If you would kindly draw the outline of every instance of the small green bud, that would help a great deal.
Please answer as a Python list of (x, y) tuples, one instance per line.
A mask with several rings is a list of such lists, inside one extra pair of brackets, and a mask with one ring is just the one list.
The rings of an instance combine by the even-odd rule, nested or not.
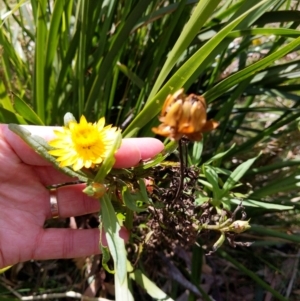
[(100, 183), (95, 183), (95, 182), (90, 185), (89, 185), (82, 191), (85, 193), (89, 196), (94, 197), (99, 199), (100, 198), (105, 194), (106, 190), (106, 189), (105, 185)]
[(246, 221), (238, 220), (236, 220), (228, 227), (230, 232), (239, 233), (241, 233), (251, 228), (250, 224), (249, 223), (250, 220)]

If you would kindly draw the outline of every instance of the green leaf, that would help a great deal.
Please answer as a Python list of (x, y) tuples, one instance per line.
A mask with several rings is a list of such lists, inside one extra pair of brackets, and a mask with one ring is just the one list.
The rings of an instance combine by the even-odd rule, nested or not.
[[(250, 278), (252, 279), (260, 286), (271, 293), (276, 299), (276, 300), (283, 301), (288, 301), (288, 299), (287, 299), (279, 293), (272, 287), (264, 281), (254, 272), (250, 270), (236, 260), (230, 256), (226, 252), (222, 250), (218, 250), (218, 254), (226, 260), (235, 266), (238, 270), (242, 272)], [(252, 226), (251, 229), (252, 231)]]
[(37, 30), (36, 35), (35, 70), (35, 74), (34, 78), (35, 80), (34, 84), (35, 88), (33, 96), (35, 105), (36, 103), (37, 113), (43, 122), (45, 119), (45, 109), (46, 105), (45, 90), (45, 62), (46, 58), (45, 53), (46, 48), (47, 26), (47, 0), (39, 0), (38, 3), (38, 7)]
[(133, 173), (137, 176), (141, 176), (141, 177), (146, 174), (148, 169), (152, 167), (156, 166), (163, 162), (168, 155), (164, 155), (161, 153), (157, 155), (151, 160), (139, 163), (139, 164), (132, 169)]
[(224, 194), (234, 188), (235, 186), (244, 175), (250, 168), (254, 162), (260, 155), (257, 155), (259, 156), (249, 159), (241, 164), (235, 169), (227, 180), (224, 184), (222, 189)]
[(253, 137), (249, 138), (243, 143), (235, 147), (232, 151), (225, 155), (226, 160), (229, 156), (233, 156), (239, 153), (247, 151), (253, 147), (258, 141), (269, 138), (274, 132), (283, 126), (285, 126), (291, 122), (295, 121), (300, 116), (300, 112), (298, 110), (294, 110), (288, 114), (284, 114), (279, 120), (275, 120), (271, 125), (267, 127), (262, 131), (258, 131)]
[(156, 81), (148, 98), (147, 102), (153, 99), (155, 95), (164, 82), (171, 70), (178, 60), (182, 54), (198, 33), (201, 28), (217, 6), (221, 1), (219, 0), (203, 0), (198, 2), (198, 4), (194, 10), (189, 20), (185, 26), (174, 46), (169, 54), (165, 63)]
[(206, 165), (211, 164), (213, 162), (222, 158), (228, 153), (235, 147), (235, 143), (233, 144), (232, 144), (230, 148), (223, 152), (217, 154), (204, 163)]
[(260, 198), (272, 195), (277, 193), (281, 193), (285, 191), (299, 190), (300, 184), (300, 176), (298, 171), (288, 176), (284, 176), (284, 177), (280, 179), (280, 183), (277, 178), (275, 181), (271, 181), (269, 182), (264, 186), (254, 191), (250, 196), (251, 197), (256, 198)]
[(143, 80), (136, 75), (135, 73), (130, 70), (129, 70), (127, 66), (119, 62), (118, 61), (117, 66), (121, 72), (122, 71), (138, 88), (142, 89), (143, 88), (145, 84)]
[(282, 28), (255, 28), (251, 29), (235, 30), (228, 35), (228, 37), (234, 38), (238, 38), (242, 36), (257, 35), (270, 35), (285, 36), (293, 38), (300, 36), (300, 32), (297, 30)]
[[(6, 90), (6, 88), (3, 81), (1, 79), (0, 84), (0, 121), (3, 123), (12, 123), (27, 124), (27, 123), (24, 118), (17, 113), (14, 109), (12, 102)], [(0, 43), (1, 45), (1, 40)]]
[(21, 116), (17, 114), (16, 113), (9, 110), (3, 109), (5, 108), (0, 107), (0, 122), (3, 123), (14, 123), (23, 124), (23, 125), (27, 124), (26, 120)]
[(135, 280), (137, 284), (147, 292), (152, 298), (156, 300), (167, 301), (175, 301), (171, 298), (161, 289), (144, 274), (141, 270), (133, 268), (133, 267), (129, 261), (127, 261), (127, 268), (129, 273), (129, 277), (134, 280)]
[(270, 54), (266, 57), (237, 72), (223, 80), (211, 89), (204, 93), (204, 97), (212, 101), (217, 98), (223, 94), (229, 91), (236, 85), (240, 82), (254, 75), (259, 71), (273, 63), (278, 59), (282, 57), (292, 51), (299, 46), (300, 42), (300, 36), (294, 40), (276, 51)]
[(134, 301), (133, 293), (130, 288), (130, 286), (128, 282), (128, 278), (126, 277), (124, 282), (122, 284), (119, 280), (117, 273), (115, 273), (115, 278), (114, 276), (115, 281), (114, 286), (115, 284), (115, 301)]
[(121, 285), (126, 281), (127, 277), (126, 258), (126, 252), (124, 239), (121, 238), (119, 234), (121, 228), (116, 217), (116, 215), (110, 199), (106, 193), (101, 200), (101, 218), (105, 232), (106, 237), (109, 249), (114, 261), (115, 271), (119, 281)]
[(294, 159), (292, 160), (285, 160), (278, 162), (272, 163), (274, 164), (269, 164), (265, 166), (257, 167), (251, 169), (247, 172), (247, 176), (252, 176), (257, 174), (257, 175), (270, 172), (281, 169), (287, 167), (299, 166), (300, 164), (300, 160), (298, 159)]
[(222, 191), (219, 187), (219, 179), (218, 175), (215, 171), (211, 166), (206, 166), (206, 165), (202, 168), (204, 168), (204, 174), (208, 181), (212, 186), (212, 188), (213, 196), (214, 200), (219, 201), (222, 195)]
[(149, 198), (147, 192), (147, 188), (145, 182), (145, 180), (140, 178), (138, 179), (139, 185), (139, 191), (142, 197), (142, 201), (145, 203), (150, 204)]
[[(115, 273), (115, 271), (109, 268), (108, 263), (111, 257), (110, 254), (109, 248), (102, 245), (102, 243), (100, 243), (100, 245), (102, 256), (102, 265), (105, 270), (110, 273), (113, 274)], [(102, 227), (102, 224), (100, 224), (100, 227)], [(101, 236), (103, 234), (100, 234), (100, 238)]]
[[(146, 210), (147, 208), (148, 207), (144, 205), (142, 193), (138, 191), (133, 193), (130, 192), (128, 186), (124, 185), (122, 189), (122, 198), (126, 206), (127, 207), (131, 210), (135, 212), (142, 212)], [(140, 205), (137, 204), (140, 202)]]
[(57, 48), (59, 40), (59, 26), (62, 21), (61, 18), (62, 18), (63, 8), (65, 4), (64, 1), (55, 1), (54, 4), (53, 11), (51, 15), (50, 25), (48, 34), (44, 36), (47, 38), (46, 44), (47, 44), (44, 50), (46, 52), (45, 57), (45, 80), (47, 89), (49, 89), (49, 85), (51, 76), (52, 68), (54, 62), (53, 62)]
[[(136, 166), (133, 169), (133, 173), (137, 176), (142, 177), (147, 173), (147, 169), (159, 165), (159, 164), (163, 165), (167, 165), (171, 162), (164, 162), (167, 157), (177, 149), (178, 145), (177, 141), (170, 141), (165, 147), (163, 151), (150, 160), (144, 161), (140, 163)], [(179, 162), (172, 162), (174, 165), (178, 166)]]
[(203, 149), (203, 141), (198, 141), (200, 142), (196, 142), (193, 144), (192, 153), (189, 157), (190, 164), (194, 165), (198, 165), (200, 162)]
[(97, 173), (97, 174), (94, 179), (95, 182), (102, 183), (104, 179), (111, 170), (115, 162), (115, 158), (114, 155), (121, 145), (122, 140), (122, 136), (119, 130), (116, 133), (116, 138), (115, 142), (113, 146), (110, 150), (103, 162)]
[(290, 234), (286, 234), (291, 232), (285, 230), (278, 226), (278, 228), (280, 229), (276, 230), (276, 225), (273, 229), (268, 227), (255, 225), (251, 225), (251, 231), (253, 231), (255, 233), (266, 236), (270, 236), (286, 240), (288, 242), (293, 242), (299, 244), (300, 242), (300, 237), (297, 233), (296, 235)]
[[(252, 207), (264, 209), (273, 210), (291, 210), (295, 208), (292, 206), (283, 205), (269, 202), (258, 201), (256, 200), (245, 198), (247, 199), (242, 199), (242, 205), (246, 207)], [(230, 199), (231, 204), (232, 203), (238, 205), (241, 203), (241, 199), (235, 199), (234, 198)]]
[(10, 99), (6, 90), (6, 88), (3, 81), (1, 79), (0, 84), (0, 107), (2, 107), (7, 110), (13, 112), (13, 108), (12, 103)]
[(207, 188), (211, 191), (213, 190), (213, 186), (210, 182), (200, 179), (198, 179), (198, 182), (202, 184), (203, 186)]
[(130, 33), (139, 19), (141, 15), (145, 12), (145, 8), (151, 3), (151, 0), (145, 0), (143, 1), (138, 1), (134, 7), (132, 7), (129, 15), (126, 20), (123, 21), (115, 37), (111, 43), (109, 51), (102, 61), (96, 77), (89, 92), (86, 104), (85, 111), (89, 111), (94, 101), (99, 93), (99, 87), (101, 87), (107, 75), (110, 71), (112, 66), (114, 67), (119, 57), (119, 53), (123, 46), (127, 40)]
[(44, 125), (43, 121), (39, 118), (39, 117), (32, 109), (28, 104), (15, 94), (13, 92), (14, 98), (14, 107), (17, 113), (24, 117), (24, 118), (32, 124), (37, 125)]

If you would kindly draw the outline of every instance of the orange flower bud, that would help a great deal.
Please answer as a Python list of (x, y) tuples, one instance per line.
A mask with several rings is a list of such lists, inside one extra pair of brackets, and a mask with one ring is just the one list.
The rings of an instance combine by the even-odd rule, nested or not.
[(206, 106), (205, 100), (202, 96), (198, 96), (194, 94), (191, 94), (187, 96), (183, 93), (183, 87), (172, 95), (168, 95), (164, 104), (159, 120), (162, 123), (157, 127), (151, 129), (155, 133), (167, 137), (173, 140), (178, 140), (185, 136), (191, 140), (196, 141), (200, 141), (202, 138), (202, 133), (208, 131), (215, 129), (218, 125), (218, 122), (211, 120), (207, 121)]
[(102, 197), (105, 194), (106, 190), (106, 186), (103, 184), (95, 182), (91, 183), (93, 184), (87, 186), (83, 191), (85, 193), (90, 196), (94, 197), (98, 199)]

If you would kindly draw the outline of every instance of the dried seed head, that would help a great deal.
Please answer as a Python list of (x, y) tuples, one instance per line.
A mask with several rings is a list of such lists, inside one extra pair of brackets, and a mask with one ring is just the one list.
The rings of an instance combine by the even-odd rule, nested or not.
[(154, 133), (167, 137), (173, 140), (179, 140), (184, 136), (193, 141), (200, 141), (202, 138), (202, 133), (208, 131), (215, 129), (218, 125), (218, 122), (211, 120), (207, 121), (206, 106), (205, 99), (201, 96), (193, 94), (186, 96), (183, 92), (183, 87), (172, 95), (168, 95), (164, 104), (159, 120), (162, 123), (157, 127), (152, 129)]

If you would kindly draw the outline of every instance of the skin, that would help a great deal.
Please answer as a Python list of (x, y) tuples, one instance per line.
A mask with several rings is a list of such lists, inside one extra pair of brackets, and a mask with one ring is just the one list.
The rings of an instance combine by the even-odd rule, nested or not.
[[(45, 221), (51, 218), (50, 203), (50, 195), (45, 186), (73, 181), (73, 179), (61, 173), (55, 169), (46, 161), (36, 153), (16, 135), (8, 129), (7, 125), (0, 125), (0, 164), (1, 168), (0, 177), (0, 268), (29, 260), (41, 260), (63, 258), (75, 258), (99, 253), (99, 229), (66, 229), (44, 228)], [(57, 188), (57, 198), (60, 218), (83, 215), (99, 211), (100, 205), (98, 201), (82, 193), (83, 184), (78, 184)], [(163, 145), (159, 140), (152, 138), (132, 138), (123, 140), (122, 145), (116, 154), (116, 168), (122, 168), (134, 166), (141, 160), (149, 159), (163, 150)], [(48, 140), (53, 138), (53, 127), (26, 126), (33, 134), (38, 135)], [(120, 234), (125, 240), (129, 234), (123, 229)]]

